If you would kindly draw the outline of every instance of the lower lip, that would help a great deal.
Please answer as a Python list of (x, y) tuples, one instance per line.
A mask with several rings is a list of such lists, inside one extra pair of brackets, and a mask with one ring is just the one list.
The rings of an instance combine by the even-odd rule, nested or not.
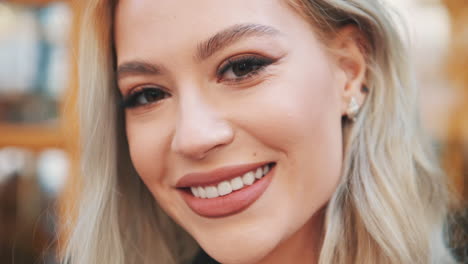
[(238, 213), (246, 209), (256, 201), (264, 192), (268, 187), (271, 182), (276, 166), (274, 166), (266, 175), (259, 180), (257, 180), (251, 185), (243, 188), (237, 191), (234, 191), (227, 195), (209, 199), (198, 198), (186, 191), (180, 189), (183, 198), (189, 207), (197, 214), (201, 216), (214, 218), (219, 217), (224, 217)]

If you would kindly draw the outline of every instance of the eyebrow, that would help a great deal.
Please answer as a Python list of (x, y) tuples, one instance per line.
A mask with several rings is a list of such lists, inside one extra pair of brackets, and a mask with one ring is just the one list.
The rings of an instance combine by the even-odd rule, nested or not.
[(204, 60), (208, 58), (217, 52), (230, 45), (232, 45), (237, 42), (244, 38), (250, 37), (274, 36), (280, 34), (279, 30), (269, 26), (258, 24), (236, 24), (225, 29), (217, 33), (213, 36), (207, 40), (202, 42), (198, 45), (196, 58), (200, 61)]
[(117, 74), (117, 78), (120, 79), (128, 75), (159, 75), (164, 69), (162, 66), (154, 64), (144, 61), (130, 61), (119, 65), (116, 74)]
[[(207, 59), (211, 56), (228, 46), (248, 37), (258, 37), (279, 35), (280, 31), (272, 27), (259, 24), (235, 24), (217, 33), (213, 36), (197, 45), (197, 51), (195, 57), (197, 61), (202, 61)], [(118, 80), (129, 75), (159, 75), (166, 69), (162, 66), (144, 61), (135, 60), (135, 61), (126, 62), (118, 66), (116, 73)]]

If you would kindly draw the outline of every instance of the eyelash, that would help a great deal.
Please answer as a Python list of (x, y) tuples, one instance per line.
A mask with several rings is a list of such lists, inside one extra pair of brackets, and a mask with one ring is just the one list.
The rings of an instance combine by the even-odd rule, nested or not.
[[(256, 75), (266, 68), (266, 67), (275, 62), (275, 60), (273, 59), (256, 55), (244, 55), (242, 56), (233, 58), (228, 60), (220, 66), (219, 70), (217, 71), (218, 81), (219, 82), (225, 81), (226, 82), (236, 83), (244, 81)], [(250, 71), (242, 76), (229, 79), (223, 77), (229, 70), (233, 70), (233, 67), (243, 65), (241, 64), (257, 67), (257, 68)]]
[[(220, 66), (216, 74), (218, 82), (237, 83), (244, 81), (258, 74), (271, 64), (276, 61), (273, 59), (256, 55), (244, 55), (230, 59), (229, 59)], [(162, 89), (155, 86), (147, 86), (133, 91), (122, 99), (121, 104), (122, 108), (135, 108), (155, 103), (170, 96), (170, 93)], [(229, 70), (232, 70), (234, 74), (234, 67), (242, 65), (247, 65), (255, 69), (249, 69), (247, 73), (239, 77), (231, 78), (223, 78)], [(148, 98), (140, 97), (146, 95), (151, 95), (159, 98), (152, 101), (148, 100)], [(146, 103), (138, 102), (145, 99)]]
[[(143, 106), (157, 102), (170, 96), (170, 94), (161, 88), (148, 86), (140, 89), (137, 89), (122, 99), (121, 106), (124, 108), (135, 108), (141, 106)], [(154, 99), (154, 102), (149, 100), (147, 99), (149, 98), (140, 97), (143, 96), (145, 95), (149, 96), (150, 95), (157, 97), (159, 97), (159, 99)], [(139, 100), (146, 100), (147, 102), (145, 103), (139, 102)]]

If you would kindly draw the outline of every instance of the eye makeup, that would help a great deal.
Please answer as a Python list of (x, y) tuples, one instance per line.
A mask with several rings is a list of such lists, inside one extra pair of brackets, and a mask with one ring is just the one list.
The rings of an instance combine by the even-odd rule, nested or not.
[[(234, 84), (243, 82), (259, 74), (270, 65), (279, 60), (277, 59), (255, 54), (244, 54), (232, 57), (226, 60), (221, 64), (216, 72), (216, 78), (218, 83)], [(122, 108), (129, 109), (156, 103), (171, 96), (171, 94), (164, 89), (154, 85), (146, 85), (132, 90), (129, 94), (123, 96), (120, 105)]]
[(170, 96), (170, 94), (162, 89), (158, 87), (154, 86), (145, 86), (147, 87), (138, 88), (131, 92), (127, 95), (123, 97), (121, 103), (121, 107), (126, 108), (134, 108), (150, 104), (155, 103), (166, 98)]
[(248, 54), (234, 57), (229, 59), (220, 66), (217, 72), (217, 76), (218, 82), (227, 82), (234, 83), (238, 82), (243, 81), (259, 73), (263, 70), (269, 65), (277, 61), (278, 60), (258, 55)]

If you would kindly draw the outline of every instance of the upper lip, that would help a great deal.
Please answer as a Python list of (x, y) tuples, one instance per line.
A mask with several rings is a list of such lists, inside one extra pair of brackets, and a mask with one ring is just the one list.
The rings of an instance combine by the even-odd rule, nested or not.
[(228, 166), (215, 169), (211, 171), (205, 172), (196, 172), (187, 174), (182, 177), (176, 184), (176, 188), (185, 188), (199, 186), (204, 186), (216, 184), (225, 180), (229, 180), (236, 177), (244, 175), (244, 174), (257, 168), (272, 163), (270, 162), (260, 162), (256, 163), (238, 165)]

